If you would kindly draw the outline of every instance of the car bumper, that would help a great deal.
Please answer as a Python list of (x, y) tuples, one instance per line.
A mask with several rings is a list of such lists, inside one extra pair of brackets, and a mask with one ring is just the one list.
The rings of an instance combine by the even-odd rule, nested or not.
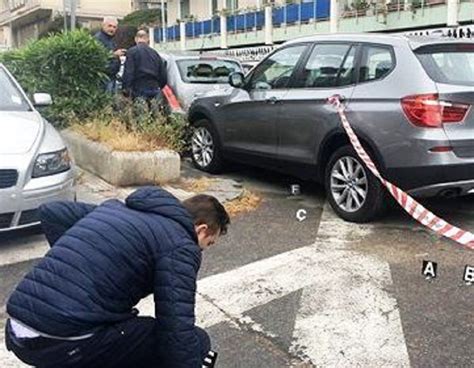
[(469, 164), (447, 165), (442, 165), (421, 167), (396, 168), (387, 170), (387, 179), (410, 194), (417, 197), (452, 196), (464, 195), (474, 193), (474, 163)]
[(16, 187), (7, 189), (0, 190), (0, 232), (4, 232), (36, 225), (40, 223), (37, 209), (44, 203), (63, 200), (75, 200), (76, 195), (73, 169), (67, 172), (43, 178), (33, 180), (23, 188)]

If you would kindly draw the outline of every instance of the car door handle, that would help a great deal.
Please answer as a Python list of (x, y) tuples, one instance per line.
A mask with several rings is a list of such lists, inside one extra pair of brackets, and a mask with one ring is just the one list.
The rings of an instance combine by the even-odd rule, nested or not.
[(273, 97), (268, 98), (266, 101), (266, 103), (271, 104), (276, 104), (281, 102), (280, 100), (273, 96)]

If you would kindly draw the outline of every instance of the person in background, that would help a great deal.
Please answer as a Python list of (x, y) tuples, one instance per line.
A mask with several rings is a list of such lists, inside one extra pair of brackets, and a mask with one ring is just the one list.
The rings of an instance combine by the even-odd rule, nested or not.
[(125, 94), (135, 99), (142, 98), (148, 101), (155, 99), (160, 100), (162, 96), (161, 89), (167, 84), (166, 71), (166, 62), (160, 56), (157, 51), (149, 46), (149, 36), (146, 31), (141, 30), (137, 32), (135, 39), (136, 45), (128, 50), (124, 68), (123, 83), (123, 87)]
[(99, 42), (108, 50), (113, 53), (113, 57), (110, 61), (107, 70), (107, 74), (109, 78), (109, 81), (106, 86), (106, 92), (115, 92), (116, 76), (120, 69), (121, 62), (120, 58), (125, 56), (126, 50), (124, 49), (117, 49), (114, 39), (118, 28), (118, 22), (116, 18), (112, 17), (104, 17), (101, 30), (95, 34), (95, 39)]

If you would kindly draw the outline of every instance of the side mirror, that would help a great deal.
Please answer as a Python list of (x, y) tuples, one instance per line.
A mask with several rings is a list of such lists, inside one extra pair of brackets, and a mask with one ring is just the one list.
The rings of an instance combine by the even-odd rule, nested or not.
[(243, 73), (239, 72), (234, 72), (229, 75), (229, 83), (232, 87), (237, 88), (243, 88), (244, 84), (244, 77)]
[(35, 107), (41, 107), (48, 106), (52, 105), (52, 99), (50, 94), (44, 93), (35, 93), (33, 96), (33, 103)]

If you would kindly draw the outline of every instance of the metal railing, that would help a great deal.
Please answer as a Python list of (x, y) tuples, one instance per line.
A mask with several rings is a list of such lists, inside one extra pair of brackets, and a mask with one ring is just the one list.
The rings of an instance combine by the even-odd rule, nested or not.
[[(330, 13), (330, 0), (314, 0), (316, 1), (294, 4), (272, 8), (272, 25), (276, 28), (297, 24), (302, 24), (329, 19)], [(227, 33), (232, 34), (262, 30), (265, 25), (265, 11), (262, 7), (260, 10), (245, 10), (241, 12), (227, 15), (226, 19)], [(185, 26), (185, 33), (186, 37), (191, 39), (216, 35), (220, 34), (221, 30), (220, 16), (204, 20), (189, 20)], [(180, 39), (180, 28), (178, 24), (165, 29), (167, 41), (176, 41)], [(155, 42), (162, 42), (164, 38), (162, 28), (155, 28)]]
[(371, 3), (360, 3), (358, 7), (346, 7), (342, 13), (340, 18), (356, 18), (368, 16), (386, 16), (390, 13), (406, 11), (411, 11), (415, 13), (420, 10), (423, 12), (425, 8), (430, 8), (446, 4), (448, 0), (412, 0), (407, 2), (403, 0), (393, 0), (389, 2), (382, 0)]

